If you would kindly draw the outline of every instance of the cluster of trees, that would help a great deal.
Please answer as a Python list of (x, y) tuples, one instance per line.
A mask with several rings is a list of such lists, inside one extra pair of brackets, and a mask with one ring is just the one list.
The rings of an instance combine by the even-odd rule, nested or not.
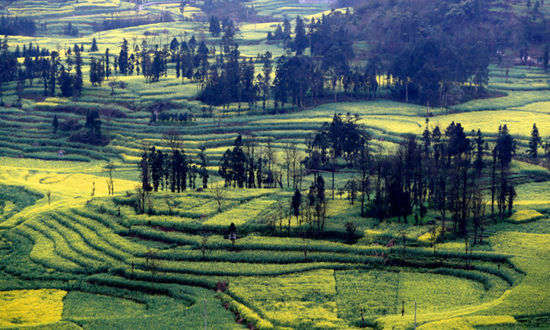
[[(57, 51), (48, 52), (46, 49), (40, 50), (38, 46), (34, 47), (31, 42), (28, 48), (24, 45), (22, 53), (17, 46), (16, 52), (9, 52), (6, 38), (1, 44), (0, 63), (0, 88), (3, 83), (17, 79), (17, 86), (16, 90), (18, 97), (18, 101), (20, 101), (24, 88), (26, 79), (31, 87), (35, 78), (38, 78), (43, 86), (44, 96), (55, 96), (57, 88), (59, 88), (59, 95), (65, 97), (78, 97), (82, 89), (82, 60), (79, 45), (74, 45), (74, 57), (71, 56), (72, 51), (68, 50), (66, 60), (62, 62)], [(21, 55), (25, 56), (22, 66), (17, 60), (17, 55)]]
[[(331, 94), (337, 99), (338, 87), (342, 87), (347, 94), (357, 97), (374, 98), (378, 87), (375, 68), (371, 65), (363, 68), (351, 68), (350, 62), (353, 57), (353, 50), (350, 36), (343, 27), (350, 14), (335, 13), (318, 20), (313, 19), (307, 35), (304, 22), (299, 16), (296, 20), (295, 35), (291, 43), (296, 56), (279, 58), (276, 70), (269, 51), (255, 59), (263, 65), (261, 73), (255, 74), (253, 59), (242, 59), (238, 47), (234, 42), (235, 29), (232, 21), (225, 18), (220, 22), (214, 15), (210, 19), (210, 30), (214, 35), (223, 32), (221, 40), (222, 51), (216, 55), (215, 47), (209, 48), (204, 41), (198, 42), (193, 35), (189, 41), (180, 42), (175, 38), (167, 45), (161, 47), (148, 45), (145, 39), (140, 47), (136, 45), (130, 47), (125, 39), (122, 44), (119, 55), (110, 62), (108, 53), (97, 61), (103, 64), (94, 66), (89, 74), (94, 76), (93, 84), (101, 83), (103, 77), (108, 77), (111, 63), (115, 73), (125, 74), (142, 73), (148, 82), (154, 82), (167, 75), (168, 61), (175, 63), (176, 78), (190, 79), (198, 83), (201, 90), (198, 99), (210, 105), (227, 106), (231, 103), (245, 103), (251, 110), (261, 99), (264, 110), (268, 98), (274, 98), (275, 108), (284, 111), (285, 104), (290, 103), (295, 106), (303, 107)], [(311, 39), (312, 56), (302, 55), (310, 44)], [(216, 58), (212, 64), (209, 60), (210, 56)], [(276, 73), (276, 79), (271, 78), (274, 69)], [(284, 28), (290, 30), (290, 22)]]
[(202, 181), (202, 188), (208, 188), (209, 174), (207, 170), (208, 163), (204, 148), (203, 147), (198, 155), (198, 162), (194, 163), (189, 155), (188, 157), (181, 146), (182, 142), (178, 133), (174, 131), (168, 131), (164, 137), (166, 143), (170, 146), (171, 152), (164, 153), (154, 147), (144, 151), (141, 160), (138, 164), (140, 170), (141, 188), (144, 192), (156, 192), (160, 190), (164, 191), (179, 192), (185, 191), (188, 187), (195, 190), (198, 186), (197, 177)]
[(96, 145), (105, 145), (109, 143), (109, 137), (102, 134), (101, 128), (102, 124), (99, 111), (95, 110), (88, 110), (84, 127), (75, 119), (68, 119), (64, 122), (60, 124), (56, 114), (53, 119), (52, 124), (54, 134), (57, 133), (58, 128), (64, 131), (77, 131), (69, 137), (69, 141), (75, 142), (86, 143)]
[[(204, 80), (204, 86), (198, 98), (200, 100), (210, 105), (218, 105), (228, 106), (233, 102), (238, 102), (240, 107), (241, 102), (249, 103), (249, 108), (256, 102), (259, 89), (255, 82), (254, 69), (254, 65), (253, 61), (244, 59), (240, 62), (240, 53), (236, 44), (230, 51), (225, 61), (223, 57), (215, 64), (210, 66), (207, 60), (201, 61), (199, 69), (204, 73), (208, 69), (206, 77), (200, 75), (200, 79)], [(265, 61), (266, 65), (271, 66), (270, 53)]]
[(188, 78), (203, 84), (206, 73), (204, 69), (208, 67), (208, 55), (211, 51), (202, 40), (199, 44), (193, 35), (188, 42), (184, 41), (180, 43), (176, 38), (161, 47), (157, 45), (149, 45), (145, 39), (140, 46), (134, 44), (131, 48), (126, 39), (123, 40), (118, 56), (112, 56), (112, 61), (109, 53), (109, 49), (106, 49), (105, 55), (96, 59), (96, 64), (101, 63), (90, 69), (90, 76), (96, 78), (91, 82), (99, 84), (113, 73), (124, 75), (142, 74), (148, 83), (159, 81), (160, 77), (167, 76), (168, 72), (168, 61), (175, 63), (176, 77), (183, 79)]
[(152, 113), (152, 114), (150, 122), (152, 123), (156, 123), (157, 121), (166, 122), (168, 121), (173, 122), (181, 122), (185, 123), (194, 121), (193, 120), (193, 114), (189, 112), (179, 113), (173, 113), (161, 112), (159, 113), (156, 111)]
[[(490, 1), (472, 0), (467, 1), (447, 0), (440, 1), (428, 0), (415, 1), (413, 5), (407, 0), (388, 1), (384, 0), (362, 1), (345, 0), (340, 3), (353, 4), (354, 8), (348, 27), (355, 40), (364, 40), (371, 46), (369, 50), (369, 61), (373, 61), (379, 73), (392, 77), (389, 82), (394, 98), (409, 102), (446, 106), (466, 101), (472, 98), (483, 96), (486, 92), (485, 87), (488, 81), (488, 65), (491, 57), (497, 57), (500, 61), (508, 49), (526, 62), (529, 56), (544, 57), (542, 61), (546, 68), (548, 61), (548, 52), (543, 56), (540, 49), (546, 48), (550, 38), (550, 32), (541, 1)], [(519, 5), (526, 5), (522, 9)]]
[(291, 25), (289, 20), (285, 17), (283, 21), (283, 27), (279, 24), (277, 24), (277, 26), (274, 31), (274, 32), (269, 31), (267, 35), (267, 40), (270, 41), (285, 41), (285, 45), (289, 43), (291, 39)]
[(170, 13), (162, 11), (159, 15), (149, 15), (145, 17), (118, 18), (104, 20), (100, 23), (93, 23), (92, 28), (95, 32), (136, 26), (151, 24), (166, 22), (172, 22), (174, 21), (170, 14)]
[[(349, 115), (345, 121), (339, 116), (335, 116), (332, 123), (324, 125), (308, 144), (308, 156), (304, 162), (307, 168), (316, 172), (325, 171), (335, 172), (334, 161), (327, 154), (333, 157), (340, 155), (347, 160), (347, 166), (357, 173), (358, 178), (350, 180), (345, 186), (351, 203), (359, 196), (361, 203), (361, 214), (382, 220), (389, 217), (397, 217), (398, 221), (414, 214), (416, 224), (420, 222), (429, 208), (437, 210), (440, 214), (444, 233), (448, 222), (452, 220), (454, 233), (465, 236), (469, 227), (474, 227), (474, 242), (480, 237), (485, 217), (486, 195), (490, 195), (490, 212), (493, 217), (501, 219), (512, 212), (515, 192), (510, 173), (510, 164), (516, 149), (515, 142), (505, 125), (500, 127), (494, 147), (490, 149), (481, 132), (477, 131), (472, 138), (468, 137), (460, 123), (451, 123), (443, 132), (438, 125), (430, 130), (427, 123), (421, 142), (411, 135), (402, 143), (395, 154), (385, 155), (371, 155), (367, 138), (354, 138), (359, 143), (351, 143), (345, 137), (349, 128), (342, 124), (347, 122), (348, 127), (356, 125)], [(487, 154), (491, 155), (491, 161), (487, 161)], [(342, 145), (350, 151), (341, 150)], [(361, 131), (360, 127), (354, 129)]]
[(77, 27), (73, 26), (73, 25), (70, 21), (64, 28), (63, 34), (70, 36), (77, 37), (79, 36), (79, 31)]
[(306, 196), (302, 196), (300, 190), (296, 189), (294, 194), (291, 200), (288, 231), (290, 234), (290, 220), (292, 216), (296, 217), (299, 226), (305, 224), (309, 226), (310, 231), (315, 230), (320, 234), (324, 229), (326, 224), (327, 202), (325, 186), (325, 182), (322, 176), (319, 175), (314, 177), (314, 178)]
[(380, 72), (388, 75), (392, 78), (390, 82), (394, 97), (409, 102), (446, 106), (464, 101), (469, 98), (481, 96), (488, 81), (488, 66), (491, 54), (496, 50), (490, 40), (489, 27), (492, 23), (490, 16), (490, 7), (477, 0), (459, 2), (452, 0), (439, 1), (421, 0), (413, 6), (406, 0), (388, 1), (377, 0), (366, 3), (357, 2), (352, 21), (356, 23), (354, 29), (356, 37), (365, 40), (371, 45), (370, 56), (377, 66)]
[[(283, 187), (283, 172), (276, 169), (277, 161), (275, 151), (272, 143), (269, 139), (264, 150), (258, 150), (257, 142), (255, 138), (251, 137), (244, 141), (240, 135), (235, 139), (233, 149), (227, 149), (220, 160), (218, 173), (224, 179), (226, 187), (230, 186), (242, 188), (275, 188), (276, 186)], [(296, 173), (296, 164), (298, 161), (297, 151), (294, 146), (294, 170)], [(291, 161), (289, 157), (287, 177), (287, 186), (289, 183)], [(296, 180), (296, 175), (293, 179)]]
[(211, 16), (209, 20), (209, 31), (213, 36), (218, 37), (222, 32), (226, 32), (230, 29), (234, 31), (235, 29), (233, 21), (226, 16), (220, 21), (217, 16)]
[[(37, 44), (35, 47), (31, 41), (27, 47), (27, 45), (23, 45), (22, 50), (17, 44), (16, 48), (13, 53), (15, 57), (25, 57), (47, 56), (49, 55), (49, 51), (45, 48), (40, 49), (40, 48)], [(0, 47), (1, 49), (2, 42), (1, 40), (0, 43)]]
[(205, 0), (202, 4), (201, 9), (210, 16), (225, 17), (230, 17), (233, 19), (241, 21), (249, 21), (257, 18), (255, 9), (253, 5), (249, 6), (245, 3), (249, 1), (237, 0)]
[[(506, 125), (501, 126), (494, 142), (488, 143), (480, 130), (467, 134), (460, 123), (452, 123), (443, 130), (438, 126), (430, 127), (428, 119), (422, 137), (408, 136), (393, 154), (373, 154), (369, 144), (370, 138), (362, 126), (357, 115), (345, 115), (335, 114), (331, 123), (326, 123), (308, 140), (305, 158), (293, 145), (286, 145), (281, 163), (278, 159), (270, 139), (261, 150), (254, 138), (237, 136), (232, 148), (226, 150), (220, 161), (218, 173), (225, 180), (225, 186), (244, 188), (272, 188), (285, 186), (284, 175), (286, 171), (286, 186), (297, 190), (291, 202), (291, 214), (282, 215), (288, 217), (295, 216), (299, 225), (306, 224), (320, 232), (325, 228), (327, 201), (324, 173), (332, 174), (332, 198), (335, 199), (334, 174), (338, 172), (349, 172), (355, 174), (338, 193), (346, 192), (351, 204), (359, 199), (361, 206), (361, 215), (382, 220), (392, 217), (408, 222), (407, 218), (414, 215), (415, 223), (420, 225), (429, 208), (438, 212), (444, 234), (450, 231), (457, 235), (468, 235), (472, 228), (475, 243), (481, 240), (488, 213), (496, 220), (512, 214), (516, 194), (510, 168), (511, 162), (516, 150), (516, 144)], [(166, 145), (170, 146), (171, 154), (152, 149), (144, 153), (140, 164), (143, 192), (163, 190), (181, 191), (189, 187), (194, 188), (197, 174), (203, 181), (203, 187), (207, 187), (208, 175), (204, 148), (199, 155), (199, 162), (194, 165), (181, 147), (181, 139), (176, 131), (166, 133), (164, 137)], [(313, 180), (306, 195), (302, 195), (301, 187), (303, 176), (313, 172)]]
[(19, 35), (34, 36), (36, 32), (36, 25), (35, 21), (29, 18), (18, 17), (0, 16), (0, 35)]
[[(270, 52), (260, 56), (256, 60), (263, 64), (262, 72), (256, 75), (252, 63), (243, 59), (239, 65), (239, 54), (237, 45), (230, 46), (230, 51), (220, 55), (216, 63), (210, 66), (203, 90), (199, 98), (204, 102), (211, 105), (227, 105), (233, 102), (247, 102), (250, 109), (261, 99), (265, 109), (265, 99), (273, 97), (275, 108), (284, 111), (285, 104), (289, 103), (300, 108), (324, 98), (333, 96), (336, 102), (339, 90), (343, 90), (346, 95), (354, 97), (375, 98), (378, 87), (376, 77), (378, 71), (374, 62), (370, 62), (364, 67), (351, 67), (351, 61), (354, 56), (352, 39), (344, 26), (351, 15), (336, 12), (318, 20), (312, 19), (308, 34), (303, 19), (297, 16), (294, 32), (294, 38), (290, 37), (290, 23), (285, 19), (284, 29), (279, 27), (288, 47), (295, 52), (295, 56), (282, 56), (277, 61), (275, 70), (276, 76), (272, 81), (273, 63)], [(306, 48), (311, 48), (311, 56), (304, 55)]]
[(19, 64), (16, 57), (13, 53), (9, 52), (8, 48), (7, 37), (5, 37), (3, 42), (0, 42), (0, 104), (4, 105), (3, 104), (2, 91), (2, 85), (7, 82), (14, 80), (17, 74)]

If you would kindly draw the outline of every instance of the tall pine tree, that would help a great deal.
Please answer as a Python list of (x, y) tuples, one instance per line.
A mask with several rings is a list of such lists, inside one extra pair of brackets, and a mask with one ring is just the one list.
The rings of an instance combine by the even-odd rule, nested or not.
[(537, 129), (536, 124), (533, 124), (533, 126), (531, 134), (531, 138), (529, 142), (529, 146), (528, 153), (530, 157), (536, 159), (538, 156), (538, 147), (541, 143), (541, 138), (539, 134), (538, 127)]

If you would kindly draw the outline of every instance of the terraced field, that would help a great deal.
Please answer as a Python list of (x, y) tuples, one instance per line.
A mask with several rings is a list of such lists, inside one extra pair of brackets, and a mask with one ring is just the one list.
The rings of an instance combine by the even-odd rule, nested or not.
[[(408, 134), (421, 135), (428, 115), (429, 125), (445, 127), (452, 121), (461, 123), (468, 131), (481, 129), (492, 143), (500, 125), (505, 123), (519, 143), (518, 157), (523, 155), (534, 122), (545, 140), (549, 135), (550, 76), (537, 67), (504, 68), (491, 65), (489, 88), (505, 96), (474, 101), (444, 109), (379, 100), (366, 102), (329, 103), (302, 110), (288, 108), (276, 114), (270, 101), (265, 110), (232, 104), (229, 110), (210, 108), (194, 99), (199, 89), (196, 84), (168, 75), (155, 84), (146, 84), (141, 76), (117, 77), (127, 88), (93, 87), (86, 80), (82, 96), (78, 101), (54, 97), (44, 98), (39, 84), (25, 87), (21, 108), (15, 107), (15, 83), (2, 85), (6, 106), (0, 107), (0, 327), (34, 326), (58, 329), (153, 328), (157, 327), (195, 329), (287, 328), (316, 329), (369, 327), (390, 328), (412, 328), (415, 324), (425, 329), (518, 328), (547, 327), (550, 322), (550, 275), (549, 171), (544, 167), (516, 160), (511, 167), (517, 187), (516, 213), (504, 222), (486, 226), (486, 244), (468, 247), (474, 250), (465, 254), (465, 241), (449, 238), (432, 249), (430, 236), (436, 214), (429, 212), (423, 225), (413, 226), (390, 219), (383, 222), (360, 217), (359, 204), (351, 205), (341, 196), (329, 201), (326, 236), (306, 240), (290, 229), (299, 226), (295, 217), (280, 217), (293, 192), (288, 189), (227, 189), (219, 213), (214, 189), (175, 194), (164, 192), (152, 194), (149, 215), (135, 213), (132, 194), (139, 180), (136, 164), (144, 147), (154, 146), (166, 151), (162, 136), (169, 128), (181, 131), (185, 150), (195, 161), (201, 146), (206, 148), (212, 187), (222, 181), (217, 175), (219, 159), (238, 135), (254, 136), (262, 148), (270, 141), (281, 156), (281, 149), (290, 142), (303, 151), (306, 139), (335, 113), (358, 114), (372, 138), (372, 150), (389, 152)], [(33, 43), (52, 49), (83, 43), (88, 50), (93, 36), (98, 40), (99, 52), (84, 52), (84, 63), (110, 49), (116, 55), (123, 35), (137, 45), (144, 39), (158, 43), (207, 32), (206, 24), (187, 20), (201, 10), (187, 5), (184, 19), (173, 4), (151, 5), (139, 12), (129, 2), (82, 0), (76, 2), (18, 1), (2, 8), (2, 13), (32, 16), (39, 20), (57, 20), (35, 37), (9, 37), (11, 46)], [(259, 13), (269, 14), (274, 22), (240, 24), (237, 37), (242, 55), (250, 58), (268, 50), (276, 56), (286, 53), (281, 44), (266, 43), (265, 36), (286, 16), (317, 17), (329, 7), (325, 4), (299, 4), (292, 1), (250, 1)], [(112, 138), (107, 147), (93, 146), (69, 141), (69, 133), (51, 131), (54, 113), (62, 121), (73, 118), (83, 122), (88, 109), (100, 110), (104, 132)], [(168, 10), (177, 21), (92, 33), (92, 21), (113, 17), (144, 16)], [(150, 122), (152, 106), (170, 99), (166, 114), (193, 114), (193, 122)], [(345, 223), (351, 221), (357, 225), (358, 243), (345, 245)], [(108, 196), (106, 165), (109, 160), (115, 162), (114, 196)], [(86, 37), (76, 38), (58, 35), (68, 21), (73, 22)], [(236, 223), (239, 237), (234, 246), (224, 235), (230, 223)], [(335, 186), (341, 188), (353, 174), (336, 173)], [(208, 38), (209, 45), (217, 45), (219, 38)], [(408, 237), (403, 248), (402, 235)]]
[[(2, 222), (0, 248), (4, 251), (1, 263), (0, 284), (2, 290), (33, 290), (46, 288), (67, 291), (61, 318), (32, 321), (12, 313), (1, 317), (4, 322), (21, 322), (26, 325), (42, 323), (61, 328), (73, 325), (95, 328), (153, 324), (159, 321), (177, 327), (184, 324), (191, 328), (202, 327), (206, 315), (206, 322), (225, 328), (237, 328), (249, 324), (262, 328), (282, 327), (343, 328), (356, 326), (411, 327), (413, 322), (414, 303), (417, 302), (417, 323), (440, 328), (442, 319), (472, 326), (540, 324), (550, 297), (537, 288), (548, 281), (543, 263), (548, 259), (548, 234), (528, 234), (531, 230), (548, 222), (545, 215), (529, 222), (496, 225), (489, 245), (467, 256), (460, 241), (441, 244), (437, 254), (418, 237), (430, 230), (430, 225), (408, 227), (409, 245), (404, 255), (400, 246), (390, 247), (378, 243), (399, 239), (399, 226), (391, 221), (377, 226), (371, 220), (358, 217), (358, 205), (352, 206), (346, 201), (332, 200), (328, 207), (338, 211), (328, 219), (330, 232), (343, 234), (342, 214), (354, 215), (364, 236), (355, 246), (323, 240), (273, 236), (286, 235), (284, 230), (272, 232), (269, 213), (277, 211), (276, 201), (289, 199), (291, 193), (278, 190), (229, 190), (221, 213), (215, 212), (213, 191), (189, 192), (175, 196), (174, 216), (168, 216), (164, 201), (168, 194), (153, 195), (153, 215), (137, 215), (125, 196), (108, 197), (106, 190), (98, 189), (94, 198), (86, 203), (90, 195), (71, 188), (72, 176), (63, 173), (71, 168), (54, 169), (55, 162), (38, 162), (39, 168), (24, 170), (16, 166), (20, 161), (4, 159), (2, 182), (15, 181), (21, 176), (31, 183), (27, 189), (42, 191), (49, 189), (56, 198), (50, 206), (43, 197)], [(223, 235), (229, 221), (238, 223), (240, 237), (234, 248)], [(222, 282), (229, 284), (226, 292), (217, 294), (211, 290)], [(129, 188), (123, 180), (118, 180), (119, 192)], [(104, 306), (112, 306), (113, 312), (105, 315)], [(404, 301), (405, 315), (399, 315)], [(135, 316), (130, 319), (127, 314), (130, 309)], [(525, 246), (523, 238), (533, 242)], [(98, 170), (90, 166), (90, 174)], [(205, 232), (210, 234), (204, 242)]]

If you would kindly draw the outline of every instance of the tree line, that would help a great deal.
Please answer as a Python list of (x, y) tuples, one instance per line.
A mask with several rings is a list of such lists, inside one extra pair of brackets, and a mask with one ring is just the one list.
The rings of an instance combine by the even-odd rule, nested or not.
[(110, 30), (136, 26), (152, 24), (166, 22), (173, 22), (174, 20), (168, 12), (163, 11), (158, 15), (149, 15), (145, 17), (114, 18), (110, 19), (104, 19), (101, 23), (97, 22), (92, 23), (92, 28), (94, 32)]
[(33, 19), (28, 18), (20, 17), (0, 16), (0, 35), (17, 35), (34, 36), (37, 30), (36, 23)]

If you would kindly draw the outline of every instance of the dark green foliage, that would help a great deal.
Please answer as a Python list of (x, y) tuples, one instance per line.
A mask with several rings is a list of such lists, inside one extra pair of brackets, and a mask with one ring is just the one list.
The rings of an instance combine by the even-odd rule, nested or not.
[(298, 217), (300, 212), (300, 207), (302, 203), (302, 199), (300, 191), (297, 188), (291, 200), (291, 208), (293, 211), (294, 216)]
[(297, 16), (296, 20), (295, 31), (295, 37), (293, 46), (297, 56), (302, 55), (304, 51), (308, 46), (309, 43), (306, 35), (305, 28), (303, 21), (300, 17), (301, 16)]
[(5, 39), (2, 46), (3, 46), (0, 52), (0, 104), (3, 104), (1, 89), (4, 82), (5, 83), (12, 80), (16, 78), (18, 64), (17, 59), (13, 54), (8, 51), (7, 40)]
[(535, 160), (538, 156), (538, 150), (539, 144), (540, 146), (542, 142), (537, 126), (536, 128), (536, 124), (533, 124), (532, 132), (531, 133), (531, 137), (529, 141), (529, 146), (528, 153), (531, 158), (535, 158)]
[(94, 52), (98, 51), (98, 48), (97, 43), (95, 37), (94, 39), (93, 37), (92, 42), (90, 49), (90, 52)]
[(128, 50), (128, 43), (126, 39), (124, 39), (122, 43), (120, 53), (118, 59), (118, 65), (119, 71), (122, 75), (127, 73), (128, 63), (128, 59), (129, 55)]
[(209, 28), (209, 32), (213, 34), (213, 36), (217, 37), (220, 35), (221, 31), (220, 23), (218, 18), (215, 16), (211, 16), (210, 19)]
[(204, 189), (208, 188), (208, 184), (209, 174), (207, 169), (208, 165), (207, 159), (205, 153), (205, 148), (203, 147), (202, 146), (198, 155), (200, 162), (199, 176), (202, 180), (203, 184), (203, 189)]
[(18, 17), (0, 16), (0, 35), (19, 35), (34, 36), (36, 33), (36, 25), (35, 21), (29, 18)]
[[(377, 0), (366, 2), (357, 2), (353, 20), (359, 23), (357, 27), (350, 27), (356, 31), (355, 37), (364, 39), (374, 46), (370, 52), (372, 57), (383, 59), (380, 64), (382, 69), (397, 80), (392, 86), (394, 97), (403, 100), (447, 106), (461, 102), (468, 97), (481, 95), (488, 81), (488, 70), (489, 58), (495, 46), (495, 40), (490, 40), (492, 27), (484, 23), (493, 19), (488, 5), (483, 5), (479, 0), (459, 2), (450, 0), (444, 1), (424, 0), (413, 5), (404, 0), (392, 1)], [(460, 86), (467, 81), (475, 82), (475, 87), (472, 91)]]
[(90, 81), (93, 87), (94, 86), (101, 85), (104, 79), (105, 75), (104, 65), (102, 60), (96, 60), (92, 55), (90, 65)]
[(225, 186), (237, 186), (242, 189), (247, 181), (246, 166), (249, 160), (247, 156), (242, 149), (242, 137), (239, 135), (235, 141), (235, 147), (231, 150), (227, 149), (220, 161), (219, 174), (225, 181)]
[(499, 127), (499, 130), (496, 145), (494, 150), (495, 150), (498, 159), (500, 163), (502, 168), (508, 168), (515, 153), (516, 149), (516, 143), (512, 136), (510, 135), (506, 124)]
[(77, 37), (79, 36), (79, 31), (77, 27), (73, 26), (73, 25), (70, 21), (64, 28), (63, 34), (70, 36)]
[(57, 130), (59, 126), (59, 124), (58, 120), (57, 115), (56, 116), (55, 114), (52, 122), (53, 132), (54, 134), (57, 133)]
[(144, 17), (120, 18), (106, 19), (101, 22), (95, 22), (92, 24), (92, 28), (95, 32), (122, 28), (136, 26), (151, 24), (166, 22), (173, 22), (174, 20), (168, 12), (163, 11), (158, 15), (148, 15)]

